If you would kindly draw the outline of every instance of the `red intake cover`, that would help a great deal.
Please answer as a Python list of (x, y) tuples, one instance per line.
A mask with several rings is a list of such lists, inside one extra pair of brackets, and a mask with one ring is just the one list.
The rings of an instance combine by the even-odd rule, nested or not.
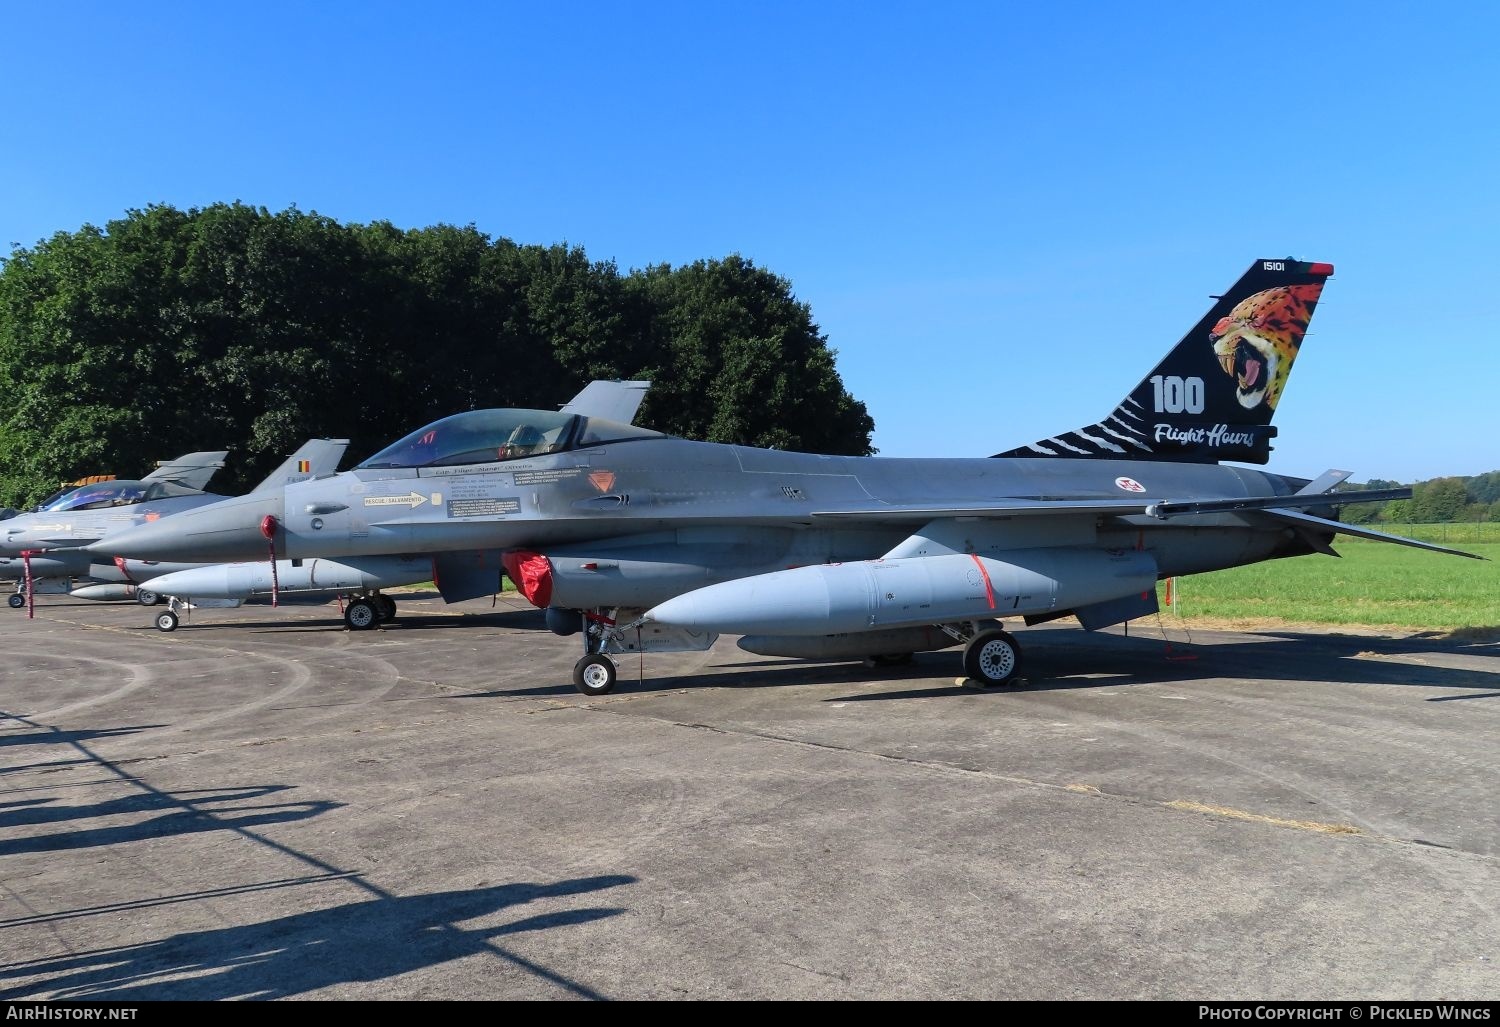
[(519, 590), (534, 606), (544, 609), (550, 605), (553, 586), (550, 560), (538, 553), (523, 550), (506, 552), (501, 556), (506, 573)]

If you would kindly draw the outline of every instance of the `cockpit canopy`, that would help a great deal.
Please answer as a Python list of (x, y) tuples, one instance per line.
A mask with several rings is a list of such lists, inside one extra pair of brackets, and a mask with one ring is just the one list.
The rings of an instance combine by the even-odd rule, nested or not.
[(596, 418), (554, 412), (505, 408), (465, 412), (444, 418), (415, 431), (358, 465), (362, 469), (412, 468), (500, 462), (619, 441), (668, 437), (659, 432)]
[(152, 481), (110, 480), (73, 489), (43, 505), (40, 509), (46, 512), (55, 512), (89, 510), (131, 505), (178, 496), (201, 495), (200, 491), (184, 488), (167, 481)]

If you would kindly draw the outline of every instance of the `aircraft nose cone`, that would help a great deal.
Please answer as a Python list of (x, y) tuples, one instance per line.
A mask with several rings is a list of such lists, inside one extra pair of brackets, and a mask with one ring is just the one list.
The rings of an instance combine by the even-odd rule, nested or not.
[(95, 556), (170, 562), (192, 562), (215, 563), (265, 559), (268, 554), (267, 538), (262, 533), (262, 522), (268, 516), (281, 518), (284, 504), (282, 493), (278, 490), (226, 500), (173, 515), (112, 534), (88, 548)]

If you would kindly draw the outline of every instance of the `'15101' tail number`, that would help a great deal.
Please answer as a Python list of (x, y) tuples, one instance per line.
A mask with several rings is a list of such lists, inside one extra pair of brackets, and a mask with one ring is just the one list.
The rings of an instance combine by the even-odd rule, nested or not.
[(1153, 391), (1155, 413), (1202, 413), (1205, 405), (1205, 391), (1203, 379), (1195, 376), (1186, 377), (1154, 375), (1150, 379)]

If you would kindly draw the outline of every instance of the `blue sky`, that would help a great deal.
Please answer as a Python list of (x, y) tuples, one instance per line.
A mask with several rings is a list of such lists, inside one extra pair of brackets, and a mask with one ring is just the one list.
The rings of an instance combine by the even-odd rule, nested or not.
[(188, 207), (230, 200), (414, 227), (449, 221), (528, 243), (568, 242), (626, 268), (739, 253), (789, 279), (831, 341), (848, 388), (871, 408), (882, 455), (980, 456), (1093, 422), (1108, 412), (1254, 258), (1292, 256), (1336, 264), (1276, 421), (1282, 433), (1270, 469), (1311, 476), (1330, 466), (1403, 481), (1500, 469), (1493, 367), (1500, 279), (1500, 4), (719, 3), (185, 3), (12, 5), (6, 10), (5, 102), (0, 121), (0, 244), (24, 244), (156, 202)]

